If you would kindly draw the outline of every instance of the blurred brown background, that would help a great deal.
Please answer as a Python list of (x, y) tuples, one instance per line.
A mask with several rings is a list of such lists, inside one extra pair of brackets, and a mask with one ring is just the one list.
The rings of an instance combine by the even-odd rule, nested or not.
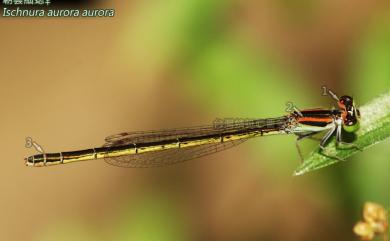
[(0, 18), (0, 70), (1, 75), (0, 100), (1, 115), (0, 232), (0, 240), (134, 240), (139, 241), (170, 240), (356, 240), (352, 233), (352, 226), (359, 216), (361, 202), (371, 200), (390, 206), (390, 196), (386, 187), (390, 180), (387, 171), (390, 167), (388, 141), (356, 156), (354, 161), (339, 164), (302, 177), (292, 177), (293, 170), (299, 164), (293, 136), (276, 136), (259, 139), (219, 154), (169, 167), (153, 169), (130, 169), (113, 167), (101, 160), (44, 168), (29, 168), (24, 166), (24, 157), (34, 154), (34, 150), (25, 148), (25, 137), (31, 137), (48, 152), (66, 151), (101, 146), (105, 136), (120, 132), (207, 124), (217, 117), (269, 117), (283, 115), (286, 101), (292, 101), (301, 108), (332, 105), (331, 100), (321, 96), (321, 85), (326, 85), (340, 94), (350, 94), (361, 104), (390, 88), (390, 28), (389, 1), (339, 0), (268, 0), (258, 1), (186, 0), (132, 1), (125, 4), (118, 1), (107, 1), (103, 4), (84, 4), (82, 8), (114, 8), (117, 16), (109, 18)]

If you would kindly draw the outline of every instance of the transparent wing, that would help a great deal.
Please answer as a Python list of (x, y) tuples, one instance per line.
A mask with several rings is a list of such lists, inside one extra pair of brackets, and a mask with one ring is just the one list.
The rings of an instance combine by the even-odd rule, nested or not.
[(141, 168), (154, 167), (158, 167), (170, 165), (180, 163), (189, 160), (212, 154), (233, 147), (246, 141), (247, 139), (239, 140), (215, 144), (210, 144), (186, 148), (170, 149), (161, 151), (144, 153), (132, 155), (123, 156), (112, 158), (105, 158), (105, 161), (109, 164), (120, 167), (136, 167)]
[(144, 143), (148, 142), (161, 141), (171, 139), (176, 139), (182, 137), (188, 137), (192, 136), (205, 134), (210, 133), (210, 134), (220, 132), (227, 129), (225, 128), (215, 128), (214, 125), (206, 125), (204, 126), (192, 127), (186, 128), (170, 129), (156, 130), (148, 131), (126, 132), (113, 135), (106, 137), (105, 140), (106, 141), (105, 146), (114, 146), (130, 144), (135, 143)]
[(183, 137), (190, 137), (199, 136), (207, 134), (216, 134), (234, 130), (238, 130), (260, 128), (267, 126), (280, 126), (286, 122), (286, 117), (279, 117), (281, 118), (257, 119), (230, 118), (220, 119), (216, 119), (212, 124), (201, 126), (172, 129), (146, 131), (132, 132), (126, 132), (117, 134), (106, 137), (104, 146), (114, 146), (138, 143), (142, 143), (159, 141), (182, 138)]
[[(267, 127), (282, 128), (281, 126), (286, 124), (286, 117), (262, 119), (240, 119), (236, 118), (222, 119), (217, 119), (213, 124), (209, 125), (185, 128), (135, 132), (126, 132), (110, 136), (106, 138), (105, 147), (113, 147), (131, 144), (148, 143), (169, 140), (174, 140), (182, 138), (198, 137), (208, 135), (219, 134), (230, 131), (250, 129), (259, 129)], [(112, 165), (123, 167), (153, 167), (164, 166), (173, 164), (212, 154), (235, 146), (247, 140), (248, 139), (241, 139), (239, 140), (229, 141), (221, 143), (215, 143), (183, 148), (179, 148), (121, 156), (117, 157), (105, 158), (106, 162)]]

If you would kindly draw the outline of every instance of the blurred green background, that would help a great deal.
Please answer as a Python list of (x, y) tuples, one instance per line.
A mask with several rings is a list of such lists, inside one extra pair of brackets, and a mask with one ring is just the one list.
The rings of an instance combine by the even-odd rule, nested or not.
[(164, 1), (107, 1), (101, 5), (87, 5), (82, 7), (116, 8), (115, 18), (54, 18), (48, 19), (26, 18), (0, 18), (0, 62), (1, 70), (0, 107), (2, 111), (0, 126), (2, 152), (0, 176), (1, 199), (0, 232), (1, 240), (61, 241), (66, 240), (186, 241), (196, 240), (357, 240), (351, 229), (360, 216), (360, 209), (363, 201), (374, 201), (390, 207), (390, 194), (388, 190), (390, 163), (389, 140), (353, 157), (353, 161), (338, 164), (301, 177), (292, 177), (293, 171), (299, 163), (293, 136), (275, 136), (256, 139), (225, 152), (178, 165), (154, 169), (127, 169), (110, 166), (101, 160), (47, 168), (26, 168), (22, 159), (34, 152), (24, 147), (24, 140), (28, 135), (43, 146), (46, 152), (68, 151), (102, 145), (104, 137), (119, 132), (208, 124), (216, 117), (264, 118), (285, 115), (286, 101), (291, 101), (300, 108), (333, 106), (332, 100), (322, 96), (321, 86), (325, 85), (340, 95), (349, 93), (359, 105), (390, 89), (390, 5), (388, 1), (343, 0), (339, 1), (319, 0), (314, 1), (300, 0), (229, 1), (215, 0), (168, 0)]

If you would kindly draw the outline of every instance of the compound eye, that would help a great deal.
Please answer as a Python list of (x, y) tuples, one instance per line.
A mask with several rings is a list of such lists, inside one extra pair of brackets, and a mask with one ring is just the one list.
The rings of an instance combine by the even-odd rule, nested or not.
[(340, 103), (346, 106), (350, 106), (353, 105), (353, 98), (349, 96), (345, 95), (346, 96), (341, 96), (340, 99)]
[(356, 132), (359, 128), (360, 127), (359, 120), (357, 118), (350, 116), (345, 119), (343, 123), (343, 129), (347, 132)]

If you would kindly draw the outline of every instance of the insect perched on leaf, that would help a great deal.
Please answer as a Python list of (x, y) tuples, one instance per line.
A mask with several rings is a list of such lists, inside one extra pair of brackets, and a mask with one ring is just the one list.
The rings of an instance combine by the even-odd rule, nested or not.
[(354, 233), (362, 239), (360, 240), (373, 240), (376, 235), (383, 235), (383, 241), (387, 241), (388, 220), (386, 211), (381, 205), (371, 202), (366, 202), (364, 205), (362, 214), (363, 220), (356, 223), (353, 229)]
[[(195, 127), (137, 132), (128, 132), (112, 135), (106, 138), (103, 147), (99, 147), (76, 151), (52, 153), (42, 153), (25, 158), (26, 166), (38, 167), (69, 163), (87, 160), (92, 160), (104, 158), (107, 163), (121, 167), (153, 167), (170, 165), (215, 153), (235, 146), (255, 137), (279, 134), (293, 134), (297, 136), (296, 144), (301, 160), (304, 159), (298, 144), (303, 139), (313, 139), (317, 133), (326, 133), (320, 141), (319, 147), (323, 150), (331, 137), (336, 136), (336, 146), (341, 149), (341, 147), (360, 149), (356, 144), (344, 142), (342, 136), (344, 132), (352, 134), (359, 130), (360, 113), (355, 104), (352, 97), (346, 95), (339, 97), (328, 89), (329, 96), (337, 102), (338, 108), (319, 108), (298, 110), (290, 101), (288, 108), (292, 111), (287, 115), (275, 118), (253, 119), (235, 119), (232, 123), (226, 119), (218, 119), (213, 124)], [(343, 158), (322, 151), (322, 155), (341, 161)]]

